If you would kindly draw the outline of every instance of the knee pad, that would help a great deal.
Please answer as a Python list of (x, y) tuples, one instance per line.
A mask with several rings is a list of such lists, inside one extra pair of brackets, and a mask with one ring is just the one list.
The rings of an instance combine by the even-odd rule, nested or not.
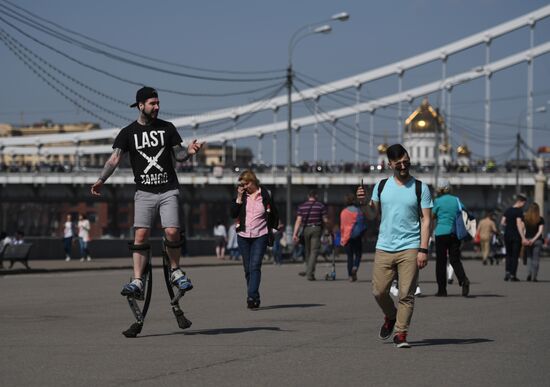
[(129, 241), (128, 246), (131, 252), (138, 251), (146, 251), (150, 250), (151, 246), (149, 243), (141, 244), (137, 245), (130, 242)]
[(183, 244), (184, 243), (182, 239), (181, 239), (178, 241), (170, 241), (164, 238), (163, 240), (165, 247), (170, 248), (180, 248)]

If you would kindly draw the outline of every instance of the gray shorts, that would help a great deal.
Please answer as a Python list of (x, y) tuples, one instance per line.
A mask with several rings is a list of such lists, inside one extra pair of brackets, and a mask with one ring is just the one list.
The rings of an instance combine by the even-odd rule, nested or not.
[(171, 227), (180, 228), (179, 217), (179, 190), (175, 189), (162, 193), (153, 193), (137, 190), (134, 197), (134, 228), (151, 228), (158, 212), (161, 219), (161, 224), (163, 228)]

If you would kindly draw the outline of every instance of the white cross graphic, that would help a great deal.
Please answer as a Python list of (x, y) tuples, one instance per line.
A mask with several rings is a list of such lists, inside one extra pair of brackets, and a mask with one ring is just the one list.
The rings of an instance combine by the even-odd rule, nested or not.
[(150, 157), (142, 151), (138, 150), (139, 153), (147, 160), (148, 164), (146, 168), (144, 169), (143, 174), (147, 174), (150, 169), (154, 166), (161, 172), (163, 172), (163, 168), (158, 164), (158, 160), (159, 158), (162, 154), (165, 148), (166, 147), (162, 147), (155, 157)]

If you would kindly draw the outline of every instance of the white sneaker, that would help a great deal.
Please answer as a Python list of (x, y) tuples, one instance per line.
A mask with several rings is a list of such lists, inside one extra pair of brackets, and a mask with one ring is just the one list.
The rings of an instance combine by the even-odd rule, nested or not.
[(86, 259), (88, 262), (91, 261), (91, 257), (89, 256), (88, 255)]
[(80, 260), (80, 262), (85, 262), (83, 261), (85, 260), (83, 256)]
[(391, 289), (390, 287), (390, 292), (393, 296), (397, 297), (399, 293), (399, 292), (398, 288), (394, 285), (392, 283)]
[(415, 296), (421, 295), (422, 294), (421, 290), (419, 286), (418, 285), (415, 292)]
[(71, 260), (70, 256), (66, 256), (65, 261), (67, 261), (67, 262)]

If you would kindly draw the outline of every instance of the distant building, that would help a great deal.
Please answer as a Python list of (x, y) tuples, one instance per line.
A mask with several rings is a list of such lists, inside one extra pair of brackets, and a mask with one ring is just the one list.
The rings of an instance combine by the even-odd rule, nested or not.
[[(51, 147), (74, 146), (75, 142), (64, 142), (62, 143), (54, 143), (42, 145), (43, 154), (25, 154), (13, 155), (8, 152), (0, 152), (0, 162), (6, 165), (16, 165), (21, 168), (30, 166), (34, 167), (45, 164), (52, 165), (89, 166), (102, 166), (109, 156), (104, 154), (92, 155), (61, 155), (47, 152), (47, 148)], [(15, 127), (9, 124), (0, 124), (0, 137), (36, 136), (54, 134), (87, 132), (93, 130), (100, 130), (99, 124), (93, 123), (55, 124), (50, 120), (46, 120), (27, 126)], [(110, 143), (111, 140), (104, 140), (96, 141), (81, 141), (79, 145), (94, 145)]]
[(423, 166), (431, 167), (435, 165), (436, 149), (436, 140), (439, 144), (439, 160), (438, 162), (440, 166), (451, 163), (452, 159), (451, 146), (449, 145), (447, 127), (444, 117), (435, 109), (430, 105), (426, 97), (417, 109), (406, 119), (404, 127), (403, 144), (405, 148), (409, 151), (413, 163)]
[[(436, 140), (439, 145), (439, 165), (443, 167), (457, 167), (462, 171), (470, 171), (471, 153), (466, 143), (458, 146), (454, 157), (452, 148), (449, 142), (449, 129), (446, 123), (444, 116), (430, 105), (426, 97), (421, 104), (406, 120), (404, 126), (403, 145), (408, 151), (412, 161), (416, 165), (430, 168), (435, 165), (436, 151)], [(386, 161), (386, 151), (389, 145), (385, 142), (377, 146), (378, 154), (377, 164), (383, 166)]]
[[(234, 149), (233, 146), (210, 144), (206, 144), (204, 151), (198, 155), (198, 162), (207, 166), (236, 166), (245, 167), (251, 164), (253, 157), (252, 149), (246, 148), (238, 148)], [(235, 151), (235, 161), (232, 159)]]

